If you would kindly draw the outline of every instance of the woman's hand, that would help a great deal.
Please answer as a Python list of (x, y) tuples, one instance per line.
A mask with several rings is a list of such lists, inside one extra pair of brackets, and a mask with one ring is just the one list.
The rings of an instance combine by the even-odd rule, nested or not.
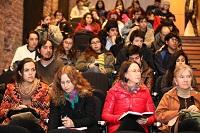
[(189, 106), (187, 110), (191, 112), (199, 112), (199, 109), (194, 105), (190, 105), (192, 106)]
[(63, 119), (62, 117), (62, 124), (66, 127), (74, 127), (74, 124), (72, 120), (68, 117), (64, 117)]
[(136, 120), (138, 124), (139, 123), (141, 125), (145, 125), (147, 123), (148, 119), (149, 118), (141, 118)]

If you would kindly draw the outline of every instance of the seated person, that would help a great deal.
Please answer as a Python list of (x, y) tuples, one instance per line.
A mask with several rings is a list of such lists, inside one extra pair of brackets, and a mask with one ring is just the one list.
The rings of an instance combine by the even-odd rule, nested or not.
[(130, 42), (130, 37), (133, 31), (138, 30), (143, 34), (144, 38), (144, 43), (148, 46), (146, 47), (151, 48), (151, 46), (154, 40), (155, 40), (154, 35), (154, 31), (153, 29), (148, 27), (148, 25), (147, 18), (143, 16), (139, 16), (137, 20), (139, 25), (137, 26), (132, 27), (131, 30), (130, 30), (128, 35), (125, 40), (125, 45), (127, 45), (132, 42)]
[(56, 129), (61, 126), (63, 126), (66, 128), (70, 128), (87, 127), (87, 128), (86, 132), (91, 133), (98, 133), (97, 129), (97, 121), (95, 115), (95, 104), (93, 94), (93, 90), (87, 80), (83, 78), (83, 77), (80, 72), (77, 71), (74, 67), (65, 65), (67, 66), (60, 68), (55, 77), (51, 92), (51, 97), (52, 99), (50, 107), (50, 112), (48, 126), (48, 130)]
[[(161, 90), (163, 94), (168, 91), (172, 89), (174, 85), (173, 81), (174, 75), (174, 71), (176, 67), (180, 65), (185, 64), (189, 65), (189, 63), (187, 55), (181, 50), (176, 52), (175, 52), (172, 57), (171, 60), (169, 68), (166, 73), (162, 76), (161, 85)], [(195, 78), (196, 77), (193, 77), (192, 82), (192, 87), (196, 90), (198, 90), (196, 85), (197, 85)]]
[(30, 108), (34, 110), (40, 115), (39, 124), (45, 129), (47, 129), (47, 127), (44, 120), (48, 118), (47, 117), (49, 112), (49, 97), (48, 92), (49, 88), (48, 85), (40, 81), (41, 80), (36, 77), (36, 66), (34, 61), (30, 58), (26, 58), (21, 61), (20, 62), (17, 69), (17, 73), (16, 78), (13, 83), (8, 84), (7, 87), (6, 91), (4, 95), (3, 100), (0, 107), (0, 117), (4, 117), (5, 119), (2, 124), (8, 124), (11, 118), (7, 118), (7, 113), (10, 111), (15, 111), (27, 108)]
[(99, 36), (100, 36), (100, 40), (102, 40), (102, 44), (105, 46), (105, 49), (111, 52), (112, 52), (112, 54), (116, 57), (120, 50), (124, 45), (124, 40), (119, 33), (119, 30), (118, 25), (116, 20), (111, 20), (113, 19), (109, 20), (108, 20), (104, 28), (100, 31)]
[(37, 31), (39, 35), (39, 43), (43, 42), (41, 41), (46, 41), (47, 39), (52, 41), (55, 46), (57, 46), (62, 42), (63, 38), (62, 34), (59, 27), (52, 24), (52, 22), (51, 17), (47, 15), (48, 16), (44, 16), (41, 21), (40, 25), (36, 27), (35, 31)]
[(84, 15), (85, 14), (89, 12), (89, 8), (85, 6), (84, 5), (84, 1), (82, 0), (76, 0), (76, 4), (71, 10), (70, 15), (70, 19), (78, 18), (82, 18)]
[(58, 47), (56, 50), (55, 56), (57, 57), (55, 58), (61, 59), (64, 65), (70, 65), (74, 66), (77, 59), (77, 55), (78, 53), (76, 49), (75, 50), (74, 41), (74, 36), (69, 34), (65, 35), (64, 34), (64, 38), (62, 42)]
[(147, 48), (146, 44), (142, 43), (144, 42), (144, 37), (141, 31), (137, 30), (136, 30), (132, 32), (130, 37), (130, 41), (131, 43), (127, 46), (124, 47), (119, 51), (117, 56), (116, 59), (115, 69), (118, 71), (123, 61), (127, 60), (127, 58), (128, 50), (131, 45), (135, 45), (139, 47), (140, 47), (140, 51), (142, 54), (143, 58), (152, 69), (154, 69), (153, 56), (153, 54), (151, 50)]
[(166, 44), (162, 47), (164, 48), (162, 48), (155, 53), (155, 59), (154, 61), (156, 69), (157, 75), (157, 76), (161, 76), (164, 75), (169, 67), (172, 55), (177, 51), (181, 49), (179, 47), (180, 43), (180, 39), (178, 35), (177, 37), (177, 35), (173, 33), (170, 33), (165, 36), (165, 42)]
[(143, 56), (141, 52), (140, 47), (139, 47), (135, 45), (131, 45), (128, 50), (128, 60), (130, 61), (134, 61), (136, 62), (140, 65), (141, 69), (142, 82), (149, 88), (150, 92), (151, 92), (154, 82), (154, 73), (153, 69), (149, 66), (143, 58)]
[(74, 30), (71, 23), (66, 20), (64, 16), (63, 12), (62, 12), (58, 10), (56, 10), (54, 14), (54, 24), (59, 27), (61, 32), (63, 35), (66, 34), (71, 34), (75, 31), (72, 30)]
[(11, 68), (9, 69), (14, 70), (14, 66), (16, 62), (16, 61), (20, 61), (24, 59), (25, 58), (32, 58), (34, 60), (38, 60), (38, 57), (36, 53), (37, 53), (36, 50), (37, 47), (39, 42), (39, 34), (35, 31), (30, 31), (28, 34), (27, 38), (26, 38), (27, 40), (27, 44), (24, 45), (17, 48), (13, 58), (12, 60), (11, 67)]
[(107, 74), (112, 73), (113, 70), (114, 72), (114, 65), (115, 59), (111, 52), (106, 51), (100, 40), (98, 36), (95, 36), (90, 39), (90, 47), (84, 52), (80, 55), (76, 63), (76, 68), (81, 71), (86, 72), (84, 71), (99, 72)]
[(176, 67), (176, 69), (174, 71), (174, 81), (175, 85), (171, 90), (164, 94), (156, 110), (156, 113), (155, 113), (157, 121), (161, 122), (162, 124), (161, 128), (159, 129), (163, 132), (169, 132), (170, 128), (168, 124), (172, 125), (171, 124), (172, 120), (176, 119), (179, 114), (180, 111), (198, 112), (200, 111), (200, 101), (199, 96), (200, 98), (200, 93), (196, 91), (191, 87), (192, 77), (193, 77), (192, 70), (188, 65), (183, 64)]
[(74, 32), (87, 31), (89, 31), (96, 35), (98, 34), (101, 29), (100, 25), (97, 23), (95, 21), (91, 13), (86, 13), (81, 20), (80, 24), (79, 22), (77, 26), (78, 27), (76, 27)]
[[(112, 88), (108, 91), (104, 105), (102, 115), (102, 119), (106, 121), (108, 124), (108, 133), (115, 133), (120, 126), (120, 122), (119, 119), (122, 114), (127, 112), (128, 111), (141, 112), (139, 113), (148, 112), (153, 112), (155, 111), (153, 102), (148, 88), (142, 83), (141, 82), (141, 69), (138, 63), (134, 62), (129, 62), (125, 61), (121, 66), (119, 74), (119, 80), (115, 82), (115, 83)], [(137, 122), (138, 123), (143, 127), (144, 127), (145, 132), (148, 133), (148, 125), (152, 124), (153, 123), (155, 119), (153, 115), (151, 117), (138, 119)]]

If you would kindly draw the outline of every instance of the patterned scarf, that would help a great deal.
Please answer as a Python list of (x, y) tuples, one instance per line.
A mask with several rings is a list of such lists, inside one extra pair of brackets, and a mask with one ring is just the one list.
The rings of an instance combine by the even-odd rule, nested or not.
[(65, 99), (71, 103), (71, 106), (73, 110), (75, 107), (75, 103), (78, 103), (79, 99), (78, 96), (78, 92), (75, 90), (74, 90), (69, 94), (65, 92), (64, 95)]

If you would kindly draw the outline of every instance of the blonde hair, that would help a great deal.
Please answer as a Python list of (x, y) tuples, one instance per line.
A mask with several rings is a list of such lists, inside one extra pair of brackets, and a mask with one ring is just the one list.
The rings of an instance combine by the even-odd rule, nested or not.
[(183, 71), (187, 70), (191, 75), (192, 79), (193, 77), (193, 73), (192, 68), (188, 65), (184, 64), (180, 64), (182, 65), (179, 65), (175, 68), (174, 73), (174, 78), (183, 73)]

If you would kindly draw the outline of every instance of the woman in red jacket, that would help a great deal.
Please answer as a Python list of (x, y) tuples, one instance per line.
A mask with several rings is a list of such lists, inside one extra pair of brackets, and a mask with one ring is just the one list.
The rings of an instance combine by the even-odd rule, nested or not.
[(91, 13), (86, 13), (83, 17), (80, 23), (78, 23), (77, 28), (76, 26), (75, 32), (85, 31), (89, 31), (92, 32), (97, 35), (101, 29), (100, 25), (94, 21), (94, 19)]
[[(139, 65), (135, 62), (131, 62), (125, 61), (122, 65), (120, 69), (119, 75), (119, 79), (114, 85), (108, 92), (107, 95), (103, 109), (102, 115), (102, 119), (106, 121), (108, 124), (108, 133), (113, 133), (117, 131), (120, 126), (121, 123), (119, 119), (121, 115), (129, 111), (137, 112), (141, 113), (146, 112), (153, 112), (155, 111), (154, 104), (150, 95), (149, 90), (144, 84), (141, 84), (141, 70)], [(141, 118), (136, 120), (136, 124), (140, 124), (144, 129), (145, 133), (148, 133), (148, 125), (151, 125), (155, 120), (154, 114), (147, 118)], [(130, 126), (136, 126), (134, 124)], [(126, 123), (129, 124), (131, 123)]]

